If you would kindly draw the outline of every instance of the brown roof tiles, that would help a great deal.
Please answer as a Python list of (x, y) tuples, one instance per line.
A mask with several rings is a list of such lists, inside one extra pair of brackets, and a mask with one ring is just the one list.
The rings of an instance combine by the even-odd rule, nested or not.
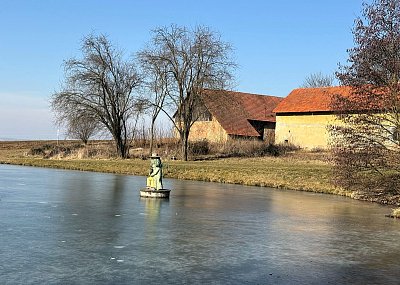
[(260, 135), (250, 123), (249, 120), (269, 122), (275, 122), (275, 115), (272, 111), (283, 98), (277, 97), (230, 91), (206, 90), (202, 96), (203, 103), (218, 121), (228, 134), (244, 136), (253, 136), (258, 137)]

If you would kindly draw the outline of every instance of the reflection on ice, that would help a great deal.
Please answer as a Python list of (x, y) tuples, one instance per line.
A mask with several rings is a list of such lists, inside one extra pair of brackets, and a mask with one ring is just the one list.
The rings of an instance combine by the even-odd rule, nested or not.
[[(0, 261), (0, 284), (239, 284), (398, 284), (400, 268), (400, 243), (397, 242), (400, 230), (400, 222), (385, 218), (388, 208), (339, 197), (271, 189), (189, 181), (169, 180), (165, 181), (174, 192), (170, 200), (140, 199), (138, 191), (143, 185), (143, 177), (20, 167), (0, 165), (0, 173), (8, 172), (0, 178)], [(17, 182), (27, 183), (25, 187), (15, 188)], [(5, 185), (14, 185), (9, 189), (4, 189)], [(25, 181), (16, 181), (22, 175)]]

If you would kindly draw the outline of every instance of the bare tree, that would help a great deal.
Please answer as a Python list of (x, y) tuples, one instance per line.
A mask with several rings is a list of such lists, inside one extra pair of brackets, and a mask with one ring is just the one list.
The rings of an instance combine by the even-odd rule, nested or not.
[(353, 91), (349, 96), (336, 96), (332, 107), (339, 111), (339, 118), (343, 123), (333, 128), (334, 144), (334, 158), (336, 163), (337, 183), (342, 186), (348, 187), (352, 189), (376, 189), (399, 192), (400, 182), (400, 87), (399, 83), (400, 77), (400, 2), (396, 0), (375, 0), (371, 5), (363, 4), (363, 16), (356, 19), (353, 31), (355, 47), (349, 50), (348, 66), (341, 66), (337, 76), (343, 85), (351, 86)]
[(72, 138), (81, 140), (85, 145), (87, 144), (89, 139), (99, 131), (99, 124), (97, 120), (88, 116), (84, 114), (75, 114), (67, 119), (66, 125), (67, 127), (67, 134)]
[(144, 104), (150, 112), (150, 147), (149, 154), (151, 155), (153, 152), (154, 139), (155, 131), (155, 124), (158, 117), (160, 113), (165, 106), (165, 101), (167, 94), (167, 83), (168, 83), (163, 75), (166, 71), (167, 66), (160, 64), (155, 65), (146, 60), (146, 58), (140, 55), (140, 60), (143, 72), (147, 81), (146, 84), (147, 97), (144, 102)]
[(332, 75), (325, 75), (320, 72), (316, 73), (313, 73), (306, 77), (304, 81), (301, 86), (303, 88), (310, 88), (325, 87), (332, 86), (334, 81), (334, 76)]
[(131, 139), (130, 120), (135, 116), (133, 115), (141, 110), (141, 105), (137, 103), (134, 92), (141, 82), (133, 61), (124, 59), (121, 51), (114, 48), (106, 37), (102, 35), (97, 36), (91, 35), (83, 39), (82, 50), (83, 55), (82, 59), (70, 59), (65, 62), (65, 86), (63, 90), (52, 95), (51, 101), (52, 107), (55, 113), (63, 114), (60, 116), (67, 118), (72, 114), (85, 114), (96, 121), (109, 131), (114, 140), (118, 156), (123, 158), (127, 158)]
[(191, 127), (196, 120), (195, 109), (200, 100), (200, 96), (204, 89), (224, 89), (232, 79), (231, 69), (236, 66), (230, 59), (231, 46), (221, 40), (219, 35), (213, 32), (209, 28), (200, 26), (192, 30), (172, 25), (168, 27), (157, 28), (153, 32), (153, 37), (149, 47), (139, 53), (140, 60), (147, 68), (148, 72), (153, 74), (152, 78), (157, 82), (154, 86), (166, 96), (166, 103), (152, 103), (165, 113), (173, 123), (180, 138), (182, 149), (182, 156), (184, 160), (188, 160), (188, 140)]
[(68, 112), (59, 112), (55, 113), (56, 117), (55, 122), (58, 126), (62, 128), (66, 128), (66, 135), (74, 139), (78, 139), (82, 141), (86, 145), (90, 137), (101, 131), (101, 127), (97, 120), (89, 114), (82, 112), (74, 112), (72, 109)]

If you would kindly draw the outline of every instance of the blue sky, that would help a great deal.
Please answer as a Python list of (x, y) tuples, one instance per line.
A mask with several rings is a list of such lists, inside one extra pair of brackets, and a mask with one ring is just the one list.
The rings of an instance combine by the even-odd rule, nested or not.
[(82, 37), (91, 33), (102, 33), (108, 35), (111, 41), (130, 55), (143, 48), (151, 36), (150, 31), (155, 27), (173, 24), (189, 26), (205, 25), (220, 33), (223, 40), (231, 43), (234, 48), (234, 58), (239, 66), (236, 72), (236, 91), (273, 95), (284, 97), (293, 89), (298, 87), (310, 73), (320, 72), (331, 75), (337, 68), (338, 63), (345, 63), (347, 58), (346, 49), (353, 47), (353, 41), (351, 31), (354, 19), (361, 14), (362, 0), (333, 0), (273, 1), (265, 0), (249, 1), (205, 0), (201, 1), (111, 0), (2, 0), (0, 10), (0, 139), (56, 139), (57, 132), (49, 106), (49, 96), (58, 90), (63, 79), (63, 60), (80, 55), (79, 49)]

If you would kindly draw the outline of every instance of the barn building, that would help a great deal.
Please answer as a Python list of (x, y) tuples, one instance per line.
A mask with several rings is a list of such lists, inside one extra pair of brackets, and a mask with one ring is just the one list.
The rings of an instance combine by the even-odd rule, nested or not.
[(344, 86), (338, 86), (336, 87), (310, 88), (302, 88), (293, 90), (288, 96), (281, 101), (277, 107), (273, 110), (276, 115), (276, 124), (275, 135), (277, 144), (288, 143), (310, 150), (318, 148), (325, 149), (329, 147), (330, 137), (328, 127), (338, 123), (334, 108), (332, 106), (332, 99), (336, 96), (343, 96), (348, 97), (351, 93), (351, 88)]
[(211, 142), (223, 143), (229, 139), (252, 138), (263, 140), (269, 143), (273, 143), (275, 138), (275, 115), (272, 111), (276, 108), (283, 98), (273, 96), (261, 95), (240, 92), (212, 90), (206, 90), (201, 97), (201, 102), (198, 107), (199, 116), (192, 126), (189, 138), (190, 141), (206, 139)]

